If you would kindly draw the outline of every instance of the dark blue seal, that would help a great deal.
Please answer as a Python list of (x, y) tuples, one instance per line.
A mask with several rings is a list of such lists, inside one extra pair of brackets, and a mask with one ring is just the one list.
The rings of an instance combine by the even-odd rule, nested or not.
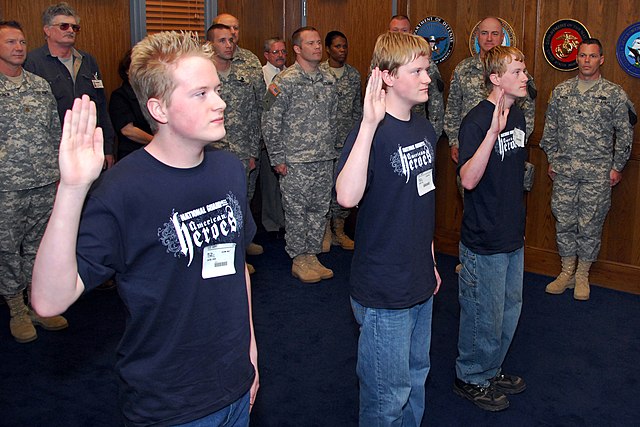
[(621, 68), (630, 75), (637, 78), (640, 78), (640, 21), (627, 27), (622, 33), (618, 39), (616, 47), (616, 55)]
[(443, 19), (437, 16), (428, 16), (419, 22), (414, 31), (415, 34), (424, 37), (429, 43), (432, 50), (432, 60), (437, 64), (446, 60), (451, 54), (453, 50), (455, 40), (453, 32), (450, 25)]

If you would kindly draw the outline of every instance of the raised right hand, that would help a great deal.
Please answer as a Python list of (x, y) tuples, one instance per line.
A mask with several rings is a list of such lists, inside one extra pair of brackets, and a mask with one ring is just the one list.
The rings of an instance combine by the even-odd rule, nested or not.
[(386, 92), (382, 87), (383, 80), (381, 71), (377, 67), (371, 71), (371, 75), (367, 84), (364, 98), (363, 113), (363, 123), (364, 123), (376, 126), (384, 118), (386, 110)]
[(61, 178), (61, 185), (76, 186), (89, 186), (99, 175), (102, 170), (104, 162), (102, 129), (96, 126), (96, 107), (86, 94), (80, 98), (75, 98), (72, 110), (66, 111), (59, 150), (59, 162)]

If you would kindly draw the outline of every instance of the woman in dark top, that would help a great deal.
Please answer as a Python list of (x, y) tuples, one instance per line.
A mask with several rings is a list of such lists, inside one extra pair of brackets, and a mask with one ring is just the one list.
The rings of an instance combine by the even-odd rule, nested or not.
[(128, 76), (128, 72), (131, 61), (131, 50), (129, 50), (119, 64), (118, 72), (123, 81), (122, 85), (112, 93), (109, 105), (109, 112), (113, 125), (118, 137), (117, 159), (119, 160), (150, 142), (153, 137), (150, 126), (144, 117), (135, 94), (129, 82)]

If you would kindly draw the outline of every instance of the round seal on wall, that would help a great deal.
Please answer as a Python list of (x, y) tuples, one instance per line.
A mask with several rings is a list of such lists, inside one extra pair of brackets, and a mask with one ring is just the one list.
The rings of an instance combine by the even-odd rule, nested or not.
[(555, 22), (548, 28), (544, 35), (542, 48), (544, 56), (547, 61), (552, 67), (562, 71), (571, 71), (577, 68), (577, 58), (578, 46), (583, 40), (590, 37), (589, 33), (585, 26), (578, 21), (571, 19), (563, 19)]
[[(504, 46), (517, 46), (517, 42), (514, 31), (510, 24), (505, 20), (498, 17), (497, 19), (499, 20), (502, 26), (504, 36), (502, 44)], [(483, 21), (479, 21), (473, 28), (470, 34), (469, 45), (469, 49), (472, 55), (480, 54), (480, 47), (478, 42), (477, 33), (476, 35), (479, 24)]]
[(616, 55), (619, 63), (623, 70), (633, 77), (640, 78), (640, 21), (627, 27), (622, 33), (618, 39), (616, 47)]
[(432, 60), (438, 64), (449, 58), (453, 50), (455, 40), (453, 31), (450, 25), (443, 19), (437, 16), (428, 16), (419, 22), (414, 31), (414, 33), (426, 39), (431, 46), (432, 52)]

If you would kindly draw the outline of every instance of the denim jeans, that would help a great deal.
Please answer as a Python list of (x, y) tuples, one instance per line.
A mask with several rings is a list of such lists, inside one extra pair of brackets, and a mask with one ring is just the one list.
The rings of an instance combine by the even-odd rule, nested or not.
[(489, 380), (499, 373), (503, 362), (516, 330), (522, 306), (524, 247), (511, 252), (488, 255), (475, 254), (460, 242), (459, 251), (462, 268), (459, 274), (459, 292), (460, 318), (458, 348), (458, 356), (456, 360), (456, 373), (458, 378), (464, 382), (485, 387), (489, 385)]
[(351, 304), (355, 319), (360, 326), (358, 349), (357, 371), (360, 387), (359, 425), (363, 427), (402, 426), (420, 427), (425, 407), (425, 383), (430, 367), (429, 351), (430, 347), (433, 298), (406, 309), (383, 309), (364, 307), (351, 298)]
[(174, 427), (216, 427), (220, 426), (231, 427), (248, 427), (249, 421), (250, 393), (248, 392), (237, 400), (229, 405), (217, 411), (199, 419), (183, 424), (177, 425)]

